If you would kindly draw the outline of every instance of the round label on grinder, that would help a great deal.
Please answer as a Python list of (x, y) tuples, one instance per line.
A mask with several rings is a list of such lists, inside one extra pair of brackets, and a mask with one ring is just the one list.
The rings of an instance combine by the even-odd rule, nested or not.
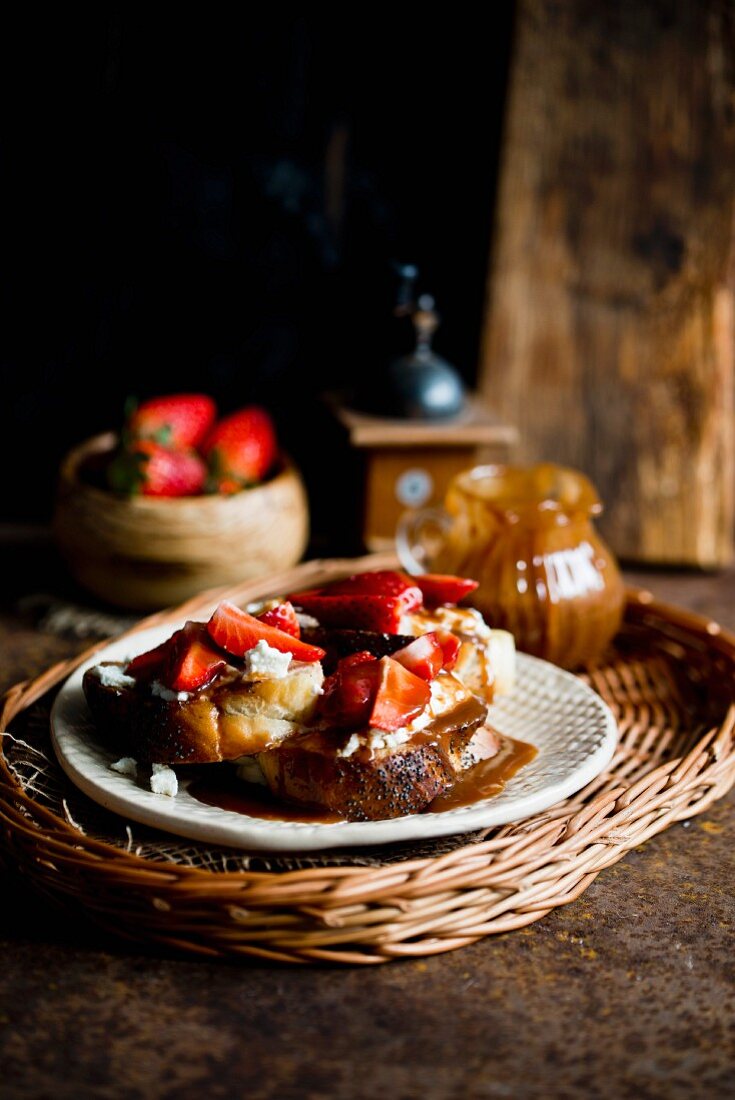
[(433, 489), (433, 480), (429, 472), (421, 468), (409, 468), (400, 475), (396, 482), (395, 493), (399, 502), (406, 507), (421, 507), (430, 499)]

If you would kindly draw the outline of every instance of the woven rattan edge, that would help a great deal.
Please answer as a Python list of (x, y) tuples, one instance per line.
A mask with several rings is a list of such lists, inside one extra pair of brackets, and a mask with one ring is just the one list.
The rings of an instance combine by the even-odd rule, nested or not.
[[(685, 755), (653, 768), (635, 783), (610, 784), (597, 793), (587, 791), (531, 821), (493, 831), (493, 835), (441, 856), (410, 860), (381, 867), (333, 866), (287, 871), (210, 871), (141, 857), (79, 833), (72, 825), (28, 797), (17, 783), (0, 752), (0, 820), (6, 854), (53, 896), (80, 899), (101, 926), (123, 935), (202, 954), (246, 955), (290, 962), (326, 960), (348, 963), (371, 963), (450, 950), (493, 933), (518, 928), (575, 899), (603, 869), (620, 859), (627, 850), (675, 822), (702, 812), (735, 782), (734, 710), (731, 704), (723, 721), (706, 730)], [(626, 618), (661, 636), (665, 644), (707, 654), (716, 652), (732, 679), (735, 668), (735, 636), (694, 613), (657, 602), (644, 590), (629, 590)], [(393, 564), (392, 555), (372, 555), (362, 559), (315, 561), (261, 581), (204, 593), (180, 606), (147, 618), (122, 637), (208, 611), (223, 597), (244, 601), (269, 593), (317, 583), (343, 573)], [(107, 642), (102, 642), (6, 692), (0, 714), (0, 730), (59, 683)], [(127, 886), (133, 903), (123, 922), (119, 915), (120, 893)], [(212, 911), (203, 919), (196, 906)], [(211, 913), (227, 918), (217, 924)]]

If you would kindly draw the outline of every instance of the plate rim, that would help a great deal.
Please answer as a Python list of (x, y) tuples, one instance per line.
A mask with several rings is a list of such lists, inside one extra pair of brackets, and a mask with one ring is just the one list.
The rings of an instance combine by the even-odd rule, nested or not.
[[(326, 851), (347, 847), (370, 847), (401, 842), (436, 839), (517, 822), (539, 814), (584, 788), (603, 771), (614, 755), (619, 735), (617, 723), (609, 707), (593, 689), (574, 674), (531, 655), (518, 653), (520, 670), (525, 662), (546, 668), (557, 679), (593, 700), (604, 721), (604, 739), (568, 774), (510, 803), (495, 804), (494, 798), (441, 813), (424, 813), (377, 821), (324, 823), (276, 822), (224, 810), (215, 810), (222, 833), (211, 819), (211, 806), (198, 817), (182, 819), (182, 806), (194, 809), (204, 806), (187, 794), (185, 776), (176, 799), (154, 794), (127, 777), (114, 772), (92, 754), (105, 755), (113, 762), (116, 754), (88, 740), (78, 727), (69, 727), (62, 712), (75, 704), (87, 707), (80, 687), (85, 670), (103, 661), (136, 654), (170, 634), (177, 624), (167, 623), (146, 628), (108, 643), (79, 665), (60, 686), (50, 714), (51, 741), (60, 766), (71, 782), (89, 798), (122, 818), (192, 840), (245, 851), (289, 852)], [(100, 770), (105, 782), (100, 783), (75, 763), (79, 749), (90, 755), (92, 768)]]

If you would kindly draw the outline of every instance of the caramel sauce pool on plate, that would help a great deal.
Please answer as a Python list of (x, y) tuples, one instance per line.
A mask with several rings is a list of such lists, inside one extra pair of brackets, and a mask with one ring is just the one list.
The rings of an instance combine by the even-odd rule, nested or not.
[[(335, 823), (345, 819), (341, 815), (328, 811), (324, 807), (290, 804), (277, 798), (266, 787), (244, 782), (228, 770), (228, 774), (222, 774), (216, 778), (196, 778), (188, 788), (188, 793), (200, 802), (222, 809), (261, 819), (311, 823)], [(470, 805), (499, 794), (508, 780), (537, 755), (535, 746), (504, 736), (504, 746), (497, 755), (479, 763), (465, 773), (450, 790), (434, 799), (423, 812), (443, 812)]]

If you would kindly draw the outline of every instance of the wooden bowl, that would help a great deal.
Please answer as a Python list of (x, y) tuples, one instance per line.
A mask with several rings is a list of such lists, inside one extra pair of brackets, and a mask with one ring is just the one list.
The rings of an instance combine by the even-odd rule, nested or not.
[(106, 601), (127, 609), (152, 610), (181, 602), (205, 588), (236, 583), (293, 566), (302, 556), (308, 537), (308, 504), (300, 474), (286, 456), (282, 457), (280, 470), (266, 483), (236, 494), (172, 498), (124, 497), (100, 487), (85, 478), (82, 471), (101, 462), (117, 443), (116, 435), (109, 433), (92, 438), (70, 452), (62, 463), (54, 519), (55, 540), (75, 579), (84, 587)]

